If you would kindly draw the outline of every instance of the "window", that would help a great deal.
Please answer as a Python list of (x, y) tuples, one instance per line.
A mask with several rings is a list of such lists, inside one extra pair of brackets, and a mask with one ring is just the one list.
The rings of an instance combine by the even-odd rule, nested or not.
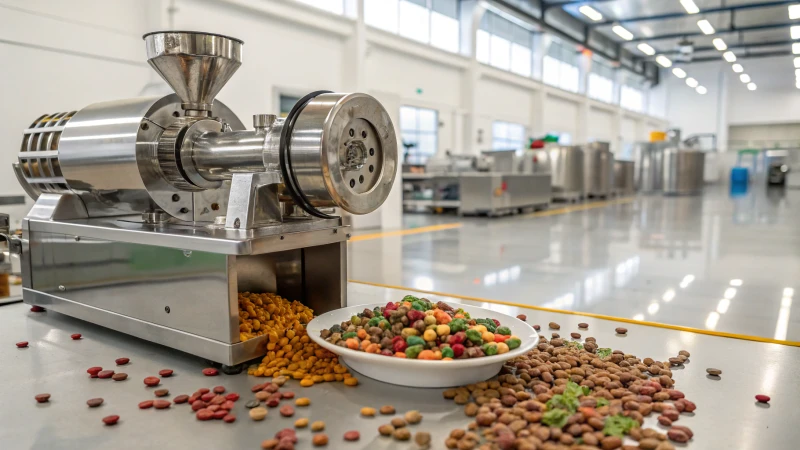
[(400, 128), (403, 145), (405, 153), (403, 161), (407, 164), (424, 164), (431, 156), (435, 155), (437, 150), (438, 126), (438, 114), (436, 110), (406, 106), (401, 106), (400, 111)]
[(284, 94), (280, 94), (279, 99), (279, 116), (285, 118), (294, 106), (300, 99), (299, 97)]
[(622, 85), (620, 89), (620, 107), (637, 112), (644, 112), (646, 108), (645, 101), (645, 93), (646, 87), (644, 78), (640, 76), (627, 71), (622, 71), (623, 76)]
[(460, 36), (457, 0), (364, 0), (364, 18), (366, 24), (420, 42), (455, 53), (459, 52)]
[(338, 15), (344, 15), (345, 9), (344, 0), (295, 0), (301, 3), (307, 4)]
[(492, 150), (517, 150), (525, 148), (525, 129), (523, 125), (519, 124), (500, 121), (494, 121), (492, 127)]
[(547, 84), (572, 92), (579, 92), (580, 82), (580, 75), (577, 63), (577, 53), (575, 49), (562, 43), (553, 38), (543, 59), (543, 81)]
[(609, 64), (596, 58), (592, 59), (592, 65), (588, 80), (587, 95), (592, 98), (608, 103), (614, 103), (614, 89), (615, 69)]
[(476, 58), (480, 62), (527, 77), (532, 75), (532, 59), (533, 53), (532, 32), (492, 12), (486, 12), (483, 17), (480, 28), (476, 36)]

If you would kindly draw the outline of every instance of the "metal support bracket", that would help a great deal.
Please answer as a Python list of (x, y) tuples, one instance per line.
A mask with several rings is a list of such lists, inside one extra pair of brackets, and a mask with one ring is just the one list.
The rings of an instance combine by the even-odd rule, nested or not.
[(281, 175), (276, 172), (260, 172), (258, 173), (240, 173), (233, 174), (225, 224), (225, 228), (245, 230), (272, 223), (282, 222), (282, 216), (278, 192), (278, 187), (281, 182)]

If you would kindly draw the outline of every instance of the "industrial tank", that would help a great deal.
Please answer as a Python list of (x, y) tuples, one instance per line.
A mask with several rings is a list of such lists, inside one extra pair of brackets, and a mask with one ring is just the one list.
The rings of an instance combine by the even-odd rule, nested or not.
[(552, 180), (553, 194), (555, 198), (566, 198), (570, 196), (580, 197), (584, 195), (584, 153), (580, 146), (561, 146), (555, 146), (547, 150), (552, 176)]
[(663, 151), (667, 144), (666, 142), (643, 142), (638, 144), (635, 150), (635, 178), (636, 186), (640, 192), (647, 193), (661, 191), (663, 184)]
[(614, 157), (609, 148), (609, 143), (603, 142), (594, 142), (584, 146), (584, 187), (587, 196), (601, 197), (605, 197), (611, 194), (614, 184), (613, 178), (614, 162)]
[(703, 189), (704, 177), (705, 152), (697, 150), (670, 147), (663, 150), (663, 191), (665, 195), (690, 195), (698, 193)]
[(615, 189), (618, 194), (625, 195), (631, 195), (636, 191), (635, 180), (635, 163), (632, 161), (616, 160), (614, 163), (614, 179)]

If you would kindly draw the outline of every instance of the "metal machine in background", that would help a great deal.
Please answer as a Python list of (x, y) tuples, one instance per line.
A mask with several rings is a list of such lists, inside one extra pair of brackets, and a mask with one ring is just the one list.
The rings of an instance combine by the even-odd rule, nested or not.
[(77, 111), (42, 115), (25, 132), (15, 171), (24, 189), (37, 202), (22, 223), (22, 239), (11, 238), (12, 249), (21, 254), (24, 301), (231, 366), (265, 354), (265, 337), (240, 341), (237, 292), (272, 292), (303, 303), (321, 313), (346, 305), (346, 244), (349, 228), (331, 213), (334, 206), (353, 214), (366, 214), (378, 208), (388, 196), (396, 174), (397, 141), (390, 117), (380, 103), (366, 94), (315, 92), (300, 100), (284, 120), (265, 113), (253, 116), (254, 130), (246, 130), (237, 115), (214, 97), (241, 64), (243, 41), (216, 34), (188, 32), (160, 32), (144, 35), (148, 62), (176, 92), (161, 98), (140, 98), (97, 103)]
[(668, 140), (655, 142), (642, 142), (636, 144), (634, 153), (635, 159), (635, 184), (642, 193), (662, 193), (666, 195), (692, 195), (701, 192), (705, 182), (705, 174), (706, 154), (717, 149), (709, 149), (699, 148), (704, 141), (709, 141), (716, 145), (716, 135), (701, 135), (691, 136), (682, 142), (680, 130), (668, 130)]
[(584, 180), (584, 153), (580, 146), (555, 145), (534, 151), (540, 161), (545, 161), (551, 174), (552, 200), (571, 201), (578, 201), (585, 197)]
[(593, 142), (583, 146), (584, 154), (584, 184), (585, 192), (587, 197), (607, 197), (613, 194), (614, 190), (614, 155), (610, 150), (610, 145), (606, 142)]
[(614, 160), (614, 181), (615, 193), (618, 195), (631, 195), (636, 192), (635, 177), (635, 161), (618, 160)]
[(693, 195), (701, 192), (704, 185), (704, 174), (705, 152), (696, 150), (677, 148), (666, 148), (663, 152), (663, 191), (664, 195)]

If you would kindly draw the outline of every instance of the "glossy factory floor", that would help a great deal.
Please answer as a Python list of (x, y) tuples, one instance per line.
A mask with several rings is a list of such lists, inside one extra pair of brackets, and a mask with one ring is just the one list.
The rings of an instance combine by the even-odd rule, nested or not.
[(405, 231), (377, 234), (361, 233), (349, 245), (350, 280), (597, 314), (779, 340), (800, 341), (800, 305), (791, 314), (795, 290), (800, 299), (800, 190), (760, 190), (735, 198), (720, 187), (710, 187), (701, 196), (685, 197), (639, 196), (571, 206), (557, 204), (542, 213), (504, 218), (464, 218), (453, 215), (405, 214)]

